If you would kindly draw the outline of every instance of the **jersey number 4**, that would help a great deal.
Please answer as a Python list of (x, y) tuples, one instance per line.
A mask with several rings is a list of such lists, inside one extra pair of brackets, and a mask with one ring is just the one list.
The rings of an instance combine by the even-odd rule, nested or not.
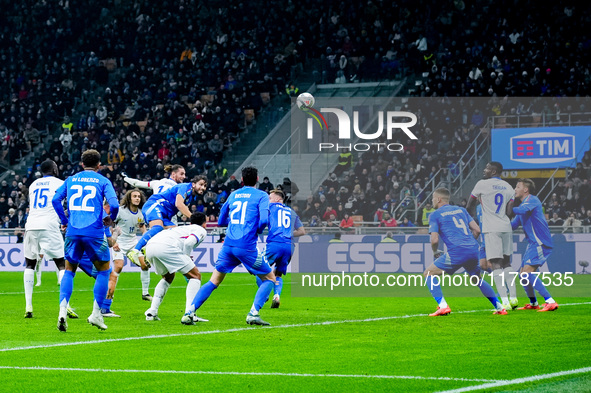
[[(70, 189), (76, 192), (70, 197), (69, 203), (69, 211), (79, 211), (94, 212), (94, 207), (88, 204), (89, 200), (90, 200), (96, 196), (96, 188), (90, 185), (82, 187), (81, 185), (73, 185)], [(76, 201), (83, 196), (84, 191), (88, 191), (89, 193), (83, 197), (81, 204), (77, 206)]]
[(468, 235), (468, 230), (465, 222), (461, 218), (459, 219), (455, 217), (452, 217), (454, 223), (457, 228), (462, 229), (465, 235)]

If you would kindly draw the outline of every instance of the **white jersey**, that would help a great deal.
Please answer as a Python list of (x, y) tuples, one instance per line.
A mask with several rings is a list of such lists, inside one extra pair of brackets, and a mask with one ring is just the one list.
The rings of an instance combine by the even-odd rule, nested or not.
[(59, 218), (52, 205), (52, 199), (56, 191), (65, 182), (53, 176), (45, 176), (34, 181), (29, 188), (29, 205), (30, 209), (25, 228), (27, 230), (60, 230), (60, 223)]
[(116, 241), (122, 249), (128, 250), (134, 247), (137, 243), (137, 230), (140, 225), (145, 223), (144, 217), (142, 211), (138, 210), (135, 214), (127, 208), (123, 207), (118, 212), (115, 222), (121, 229), (121, 233)]
[(506, 207), (509, 202), (514, 199), (515, 194), (513, 189), (509, 183), (497, 177), (480, 180), (475, 186), (472, 192), (472, 196), (478, 198), (481, 204), (482, 210), (482, 232), (487, 233), (512, 232), (511, 222), (506, 213)]
[(154, 194), (159, 194), (171, 188), (177, 184), (175, 181), (168, 178), (163, 178), (165, 179), (156, 180), (148, 182), (148, 186), (152, 189)]
[(187, 225), (175, 227), (161, 231), (149, 240), (149, 244), (161, 244), (170, 245), (181, 250), (185, 255), (190, 255), (191, 251), (204, 240), (207, 235), (206, 231), (202, 226), (193, 224), (191, 225)]

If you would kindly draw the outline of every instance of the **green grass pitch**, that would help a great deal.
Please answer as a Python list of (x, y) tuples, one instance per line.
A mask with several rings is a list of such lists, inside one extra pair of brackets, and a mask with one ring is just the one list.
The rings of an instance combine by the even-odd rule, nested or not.
[[(591, 367), (591, 297), (556, 298), (561, 306), (556, 312), (546, 313), (515, 311), (506, 316), (493, 316), (488, 301), (481, 297), (446, 298), (454, 312), (446, 317), (430, 318), (424, 315), (434, 311), (435, 303), (431, 297), (411, 298), (303, 298), (290, 296), (290, 286), (286, 281), (281, 307), (277, 309), (264, 308), (260, 315), (273, 325), (269, 328), (247, 326), (244, 322), (256, 289), (253, 276), (232, 273), (197, 314), (211, 321), (188, 327), (180, 324), (185, 302), (185, 279), (177, 276), (160, 309), (161, 321), (147, 322), (143, 313), (150, 305), (141, 299), (139, 274), (129, 273), (121, 275), (112, 309), (123, 317), (105, 319), (109, 330), (102, 332), (85, 322), (91, 311), (93, 281), (81, 273), (77, 274), (71, 304), (81, 316), (79, 320), (69, 320), (68, 333), (61, 333), (56, 328), (59, 293), (54, 272), (44, 272), (42, 286), (34, 288), (34, 319), (24, 319), (23, 273), (0, 273), (0, 297), (3, 311), (0, 324), (0, 391), (58, 391), (79, 392), (132, 391), (246, 391), (269, 392), (302, 391), (374, 391), (435, 392), (494, 384), (476, 391), (564, 392), (591, 391), (591, 371), (505, 385), (493, 385), (498, 382)], [(152, 274), (151, 293), (159, 278)], [(527, 302), (520, 288), (521, 303)], [(580, 278), (591, 281), (591, 275)]]

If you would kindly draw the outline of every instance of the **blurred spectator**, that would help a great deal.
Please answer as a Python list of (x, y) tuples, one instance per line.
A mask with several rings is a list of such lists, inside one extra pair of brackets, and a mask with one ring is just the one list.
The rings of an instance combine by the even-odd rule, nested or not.
[(393, 233), (391, 232), (387, 232), (385, 236), (380, 242), (383, 243), (396, 243), (398, 242), (394, 239), (393, 238)]
[(561, 226), (564, 224), (564, 220), (561, 218), (560, 218), (558, 213), (553, 211), (552, 216), (548, 221), (548, 224), (551, 226)]
[(563, 233), (569, 231), (573, 233), (578, 233), (582, 231), (582, 224), (581, 220), (577, 219), (574, 213), (571, 213), (568, 218), (564, 221), (563, 225)]
[(394, 227), (398, 226), (398, 224), (394, 217), (391, 216), (389, 212), (384, 212), (382, 219), (380, 222), (380, 227)]
[(402, 221), (397, 225), (400, 227), (416, 227), (416, 226), (413, 222), (408, 219), (408, 217), (404, 217)]
[(345, 213), (339, 225), (341, 229), (346, 230), (348, 230), (354, 227), (354, 223), (353, 219), (348, 215), (350, 214)]
[(262, 183), (259, 184), (259, 189), (268, 193), (272, 190), (273, 190), (273, 184), (272, 184), (267, 176), (265, 176)]
[(429, 216), (436, 210), (432, 207), (431, 203), (426, 203), (422, 213), (422, 225), (425, 226), (429, 226)]

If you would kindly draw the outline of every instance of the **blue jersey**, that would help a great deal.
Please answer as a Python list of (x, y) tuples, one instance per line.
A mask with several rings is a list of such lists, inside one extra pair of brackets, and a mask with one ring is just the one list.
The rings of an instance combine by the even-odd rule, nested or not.
[(182, 183), (174, 186), (166, 190), (159, 194), (152, 195), (149, 199), (150, 203), (155, 202), (160, 202), (161, 205), (167, 209), (170, 210), (175, 214), (179, 211), (176, 207), (176, 199), (177, 195), (181, 195), (185, 201), (191, 195), (192, 191), (192, 183)]
[(231, 193), (228, 199), (222, 207), (218, 221), (219, 226), (228, 226), (224, 242), (224, 246), (230, 246), (253, 250), (252, 249), (256, 248), (257, 238), (257, 234), (260, 234), (268, 224), (269, 208), (269, 200), (267, 192), (246, 186)]
[(529, 195), (518, 207), (514, 207), (513, 212), (517, 215), (512, 221), (512, 228), (515, 229), (521, 225), (529, 242), (544, 246), (549, 248), (553, 247), (552, 239), (548, 224), (544, 215), (541, 202), (537, 196)]
[(431, 214), (429, 219), (430, 223), (429, 229), (429, 233), (438, 232), (447, 248), (448, 252), (453, 258), (453, 255), (467, 249), (478, 249), (478, 243), (474, 238), (468, 224), (474, 220), (472, 218), (464, 208), (458, 206), (444, 205)]
[[(110, 181), (105, 177), (91, 170), (85, 170), (74, 175), (68, 178), (64, 183), (56, 192), (52, 200), (52, 203), (63, 225), (68, 225), (66, 233), (66, 236), (83, 236), (97, 238), (103, 238), (104, 234), (103, 215), (103, 202), (106, 197), (111, 209), (111, 218), (115, 219), (119, 209), (119, 205), (115, 191)], [(66, 217), (63, 209), (62, 202), (67, 197), (69, 215)]]
[(267, 243), (277, 242), (284, 243), (291, 243), (293, 230), (302, 227), (301, 221), (297, 214), (289, 207), (284, 205), (283, 203), (271, 203), (269, 206), (269, 233), (267, 239)]

